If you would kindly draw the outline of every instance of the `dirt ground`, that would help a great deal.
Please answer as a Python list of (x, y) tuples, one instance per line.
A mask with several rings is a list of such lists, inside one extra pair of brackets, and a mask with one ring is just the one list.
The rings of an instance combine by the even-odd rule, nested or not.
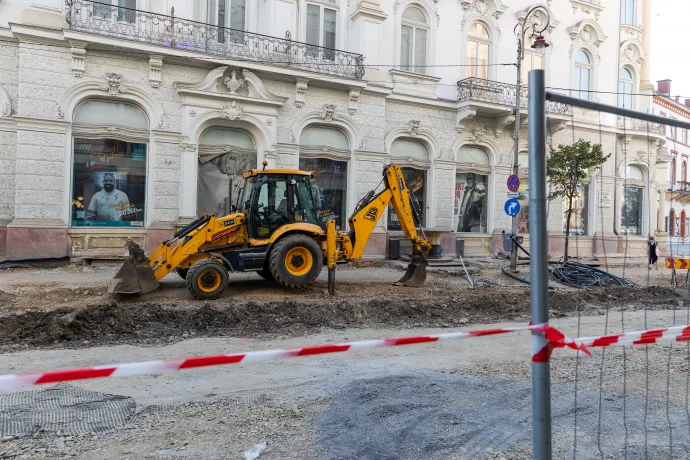
[[(530, 458), (530, 334), (509, 334), (465, 341), (306, 358), (253, 365), (217, 367), (171, 374), (76, 382), (71, 387), (40, 387), (33, 391), (89, 390), (96, 395), (90, 409), (70, 396), (48, 397), (49, 414), (41, 418), (45, 408), (18, 402), (25, 393), (0, 394), (0, 458), (158, 459), (163, 458), (244, 459), (244, 451), (264, 441), (268, 446), (258, 459), (517, 459)], [(253, 274), (233, 275), (227, 295), (214, 302), (193, 301), (180, 278), (170, 274), (157, 292), (137, 297), (110, 296), (105, 285), (117, 269), (117, 265), (71, 266), (49, 269), (0, 270), (0, 374), (309, 345), (465, 329), (525, 325), (529, 320), (530, 288), (500, 273), (501, 260), (470, 260), (469, 268), (477, 287), (470, 286), (459, 268), (430, 270), (426, 285), (420, 288), (398, 288), (390, 284), (403, 274), (399, 263), (370, 263), (338, 268), (336, 297), (327, 295), (325, 272), (314, 287), (290, 292)], [(690, 417), (688, 395), (690, 345), (596, 349), (592, 358), (567, 350), (556, 350), (552, 363), (555, 458), (688, 458), (690, 446)], [(640, 287), (579, 290), (555, 284), (550, 296), (551, 322), (570, 336), (585, 336), (690, 323), (690, 291), (684, 287), (671, 290), (668, 270), (648, 271), (644, 262), (610, 268), (611, 273), (631, 279)], [(113, 422), (105, 409), (125, 397), (133, 410)], [(26, 432), (7, 421), (30, 420), (35, 427)], [(64, 421), (54, 414), (55, 407), (73, 412)], [(96, 428), (79, 428), (95, 417)]]

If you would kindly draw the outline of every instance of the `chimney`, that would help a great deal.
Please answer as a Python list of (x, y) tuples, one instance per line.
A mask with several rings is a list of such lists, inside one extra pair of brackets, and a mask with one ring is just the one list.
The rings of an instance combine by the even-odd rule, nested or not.
[(657, 85), (658, 91), (661, 94), (666, 96), (670, 96), (671, 82), (670, 78), (669, 79), (663, 80), (657, 81)]

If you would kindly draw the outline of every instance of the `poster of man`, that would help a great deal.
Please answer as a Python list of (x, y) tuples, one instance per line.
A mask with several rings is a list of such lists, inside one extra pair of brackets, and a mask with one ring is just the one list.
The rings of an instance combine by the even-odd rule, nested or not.
[(144, 218), (146, 173), (146, 145), (110, 139), (75, 139), (72, 200), (72, 220), (71, 225), (89, 227), (144, 227)]
[(462, 173), (456, 175), (456, 187), (455, 210), (457, 221), (456, 232), (478, 232), (485, 231), (486, 225), (486, 199), (487, 195), (486, 182), (486, 176), (479, 175), (472, 173)]
[(86, 218), (90, 220), (118, 222), (126, 219), (130, 205), (129, 199), (126, 193), (116, 188), (116, 173), (112, 172), (107, 172), (102, 174), (102, 184), (103, 190), (95, 193), (91, 199), (86, 211)]

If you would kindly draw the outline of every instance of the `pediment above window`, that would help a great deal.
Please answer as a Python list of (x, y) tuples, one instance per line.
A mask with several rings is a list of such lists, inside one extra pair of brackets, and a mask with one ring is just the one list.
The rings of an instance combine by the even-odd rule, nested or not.
[(257, 104), (281, 107), (289, 98), (273, 94), (256, 74), (247, 70), (232, 69), (227, 66), (223, 66), (212, 70), (200, 81), (191, 83), (181, 82), (175, 82), (174, 86), (177, 93), (186, 97), (197, 97), (209, 99), (219, 99), (244, 101)]

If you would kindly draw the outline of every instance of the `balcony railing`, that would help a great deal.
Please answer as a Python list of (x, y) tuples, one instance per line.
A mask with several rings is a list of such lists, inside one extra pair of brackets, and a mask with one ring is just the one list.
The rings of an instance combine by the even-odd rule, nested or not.
[(690, 192), (690, 182), (684, 181), (679, 181), (675, 182), (669, 182), (668, 185), (668, 191), (677, 192)]
[[(458, 101), (475, 101), (491, 103), (513, 107), (515, 107), (516, 101), (516, 85), (488, 80), (472, 77), (458, 81)], [(570, 105), (546, 101), (546, 108), (547, 112), (559, 114), (570, 114)], [(523, 88), (521, 92), (520, 105), (521, 109), (527, 109), (528, 105), (528, 100), (527, 89)]]
[(362, 79), (364, 72), (363, 55), (293, 41), (289, 38), (278, 38), (174, 17), (174, 8), (169, 16), (87, 0), (66, 0), (67, 8), (67, 20), (71, 30), (162, 46), (234, 59), (288, 67), (341, 77), (355, 79)]
[(640, 131), (644, 132), (649, 131), (649, 133), (660, 135), (665, 135), (665, 126), (659, 123), (650, 123), (644, 120), (618, 116), (617, 122), (619, 130), (620, 129), (635, 131)]

